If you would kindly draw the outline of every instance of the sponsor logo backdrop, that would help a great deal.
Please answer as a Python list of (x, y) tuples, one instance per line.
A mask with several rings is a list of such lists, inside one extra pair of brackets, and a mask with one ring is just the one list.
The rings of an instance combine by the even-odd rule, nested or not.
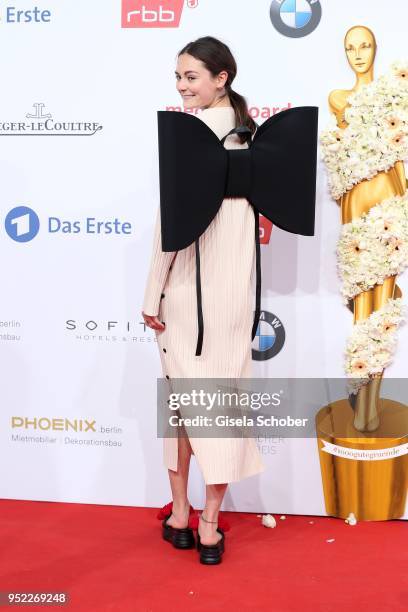
[[(0, 243), (1, 265), (0, 342), (1, 373), (0, 494), (4, 498), (147, 506), (161, 506), (171, 497), (166, 472), (162, 464), (162, 440), (156, 438), (156, 378), (162, 374), (154, 333), (144, 327), (140, 312), (151, 249), (153, 224), (159, 203), (156, 110), (181, 107), (174, 80), (175, 54), (187, 41), (208, 33), (227, 41), (238, 60), (239, 72), (234, 88), (245, 95), (258, 123), (289, 105), (319, 105), (321, 128), (328, 120), (327, 95), (334, 88), (351, 88), (354, 82), (342, 48), (344, 32), (359, 22), (373, 28), (378, 40), (377, 75), (406, 53), (404, 20), (395, 17), (405, 11), (405, 0), (395, 0), (392, 11), (370, 0), (344, 2), (213, 0), (114, 0), (104, 3), (93, 0), (81, 4), (63, 0), (48, 0), (40, 5), (22, 0), (0, 8), (0, 48), (2, 52), (2, 93), (0, 105)], [(336, 272), (335, 248), (340, 223), (338, 207), (329, 198), (323, 165), (318, 166), (316, 238), (299, 238), (262, 224), (263, 318), (252, 348), (255, 377), (343, 377), (342, 353), (352, 322), (350, 313), (342, 304)], [(231, 485), (225, 500), (224, 509), (288, 513), (325, 514), (316, 439), (258, 439), (258, 445), (268, 468), (262, 475)], [(387, 377), (403, 377), (408, 353), (408, 331), (405, 325), (399, 333), (399, 350)], [(199, 506), (203, 499), (202, 478), (192, 458), (191, 501)], [(407, 276), (398, 282), (408, 296)]]

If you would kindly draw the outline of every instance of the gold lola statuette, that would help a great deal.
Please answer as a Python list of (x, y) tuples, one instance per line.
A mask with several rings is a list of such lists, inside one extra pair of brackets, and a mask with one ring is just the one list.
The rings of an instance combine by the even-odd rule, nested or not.
[[(349, 63), (356, 76), (356, 82), (352, 90), (333, 90), (329, 96), (329, 105), (330, 109), (337, 119), (337, 124), (340, 129), (346, 128), (345, 109), (349, 106), (346, 98), (374, 80), (374, 64), (377, 46), (375, 37), (372, 31), (364, 26), (354, 26), (346, 33), (344, 44), (346, 55)], [(406, 182), (404, 166), (403, 162), (399, 161), (390, 170), (380, 172), (370, 180), (363, 180), (343, 195), (340, 201), (342, 224), (348, 223), (365, 213), (373, 206), (386, 199), (397, 195), (402, 196), (406, 189)], [(359, 389), (354, 405), (355, 416), (354, 421), (354, 427), (360, 431), (375, 431), (379, 425), (378, 404), (382, 373)], [(354, 313), (354, 323), (367, 319), (372, 312), (380, 309), (385, 305), (389, 298), (401, 297), (401, 291), (397, 285), (395, 275), (386, 278), (382, 285), (376, 285), (370, 290), (361, 292), (352, 300), (350, 307)]]
[[(404, 449), (408, 441), (408, 408), (401, 403), (379, 397), (382, 373), (358, 389), (352, 406), (349, 399), (337, 400), (320, 409), (316, 416), (316, 431), (326, 511), (328, 515), (347, 518), (351, 512), (360, 520), (384, 520), (400, 518), (405, 513), (408, 479), (408, 455)], [(329, 107), (336, 117), (339, 130), (347, 128), (345, 110), (349, 106), (348, 97), (373, 81), (373, 69), (377, 45), (373, 32), (365, 26), (354, 26), (345, 34), (344, 45), (348, 61), (356, 76), (356, 81), (352, 90), (333, 90), (329, 96)], [(406, 190), (406, 180), (403, 162), (398, 162), (387, 171), (380, 171), (373, 178), (361, 181), (345, 192), (338, 202), (341, 209), (341, 219), (343, 224), (353, 221), (384, 200), (393, 196), (403, 196)], [(396, 284), (396, 276), (389, 276), (383, 283), (359, 294), (348, 304), (354, 315), (354, 323), (365, 320), (375, 311), (383, 307), (390, 298), (400, 297), (401, 293)]]

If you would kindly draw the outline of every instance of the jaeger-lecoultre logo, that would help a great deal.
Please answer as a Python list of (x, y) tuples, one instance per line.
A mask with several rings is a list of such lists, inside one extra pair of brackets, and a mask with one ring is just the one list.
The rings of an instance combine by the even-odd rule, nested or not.
[(41, 102), (37, 102), (33, 104), (33, 111), (26, 113), (24, 120), (6, 119), (0, 117), (0, 136), (92, 136), (104, 128), (100, 123), (92, 120), (74, 120), (54, 119), (52, 114), (46, 110), (45, 104)]

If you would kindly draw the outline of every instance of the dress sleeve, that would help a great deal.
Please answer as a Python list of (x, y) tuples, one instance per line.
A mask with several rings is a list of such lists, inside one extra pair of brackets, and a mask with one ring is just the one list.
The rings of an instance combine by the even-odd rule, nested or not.
[(170, 266), (177, 252), (163, 252), (161, 242), (161, 228), (160, 207), (157, 213), (154, 233), (152, 254), (151, 258), (150, 267), (147, 279), (143, 304), (142, 309), (145, 314), (152, 316), (157, 316), (159, 312), (159, 307), (161, 296), (167, 277)]

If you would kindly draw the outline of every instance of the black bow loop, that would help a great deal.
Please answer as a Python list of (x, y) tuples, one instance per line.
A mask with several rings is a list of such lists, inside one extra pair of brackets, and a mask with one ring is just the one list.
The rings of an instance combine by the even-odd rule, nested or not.
[(245, 135), (245, 141), (249, 143), (251, 143), (250, 142), (252, 138), (252, 133), (249, 127), (245, 126), (239, 126), (230, 130), (220, 141), (221, 144), (224, 145), (226, 138), (232, 134)]

